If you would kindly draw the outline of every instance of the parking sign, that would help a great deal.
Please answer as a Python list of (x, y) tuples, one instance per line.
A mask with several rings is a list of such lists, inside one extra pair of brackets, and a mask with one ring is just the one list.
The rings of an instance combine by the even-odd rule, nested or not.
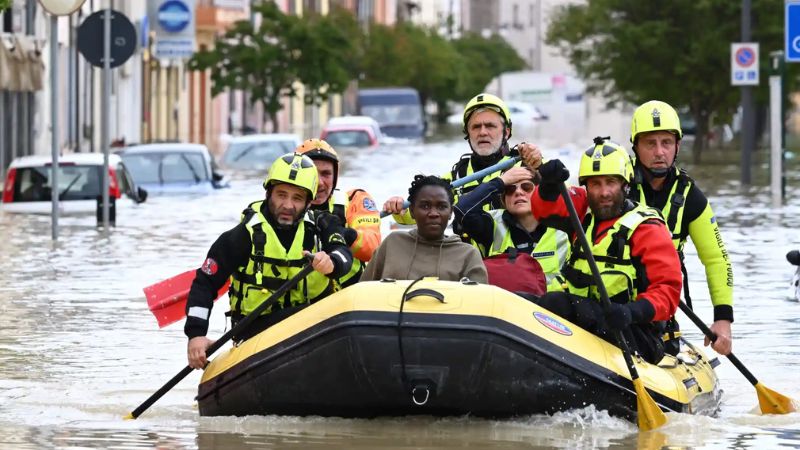
[(787, 62), (800, 62), (800, 0), (788, 0), (785, 5), (785, 58)]
[(731, 84), (736, 86), (759, 85), (759, 43), (731, 43)]

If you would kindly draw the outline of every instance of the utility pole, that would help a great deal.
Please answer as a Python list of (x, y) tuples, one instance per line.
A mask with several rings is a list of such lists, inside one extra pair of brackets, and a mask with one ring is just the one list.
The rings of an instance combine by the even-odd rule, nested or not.
[[(741, 183), (744, 185), (751, 185), (751, 179), (752, 153), (754, 152), (756, 143), (755, 134), (755, 125), (753, 92), (753, 88), (749, 86), (741, 86), (741, 93), (742, 118), (741, 139)], [(750, 42), (751, 38), (751, 0), (742, 0), (741, 23), (741, 43)]]

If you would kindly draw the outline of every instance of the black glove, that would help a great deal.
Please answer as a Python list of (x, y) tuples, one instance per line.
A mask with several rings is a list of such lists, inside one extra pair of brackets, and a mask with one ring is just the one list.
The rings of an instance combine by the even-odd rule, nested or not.
[(541, 184), (557, 184), (562, 183), (569, 179), (569, 171), (560, 160), (556, 159), (547, 162), (540, 166), (538, 170), (541, 177)]
[(354, 229), (346, 227), (343, 228), (344, 231), (343, 234), (345, 240), (348, 247), (352, 245), (356, 240), (358, 237), (358, 232)]
[(341, 219), (337, 216), (331, 213), (324, 211), (313, 211), (312, 217), (317, 227), (317, 229), (321, 231), (326, 230), (331, 227), (340, 227), (343, 225)]
[(639, 300), (624, 304), (620, 304), (612, 302), (605, 317), (607, 327), (616, 330), (622, 330), (634, 323), (647, 323), (651, 322), (655, 315), (655, 310), (652, 304), (646, 298), (640, 298)]
[(632, 313), (629, 307), (630, 304), (620, 304), (612, 302), (605, 315), (606, 324), (609, 329), (616, 330), (623, 330), (629, 327), (633, 322)]

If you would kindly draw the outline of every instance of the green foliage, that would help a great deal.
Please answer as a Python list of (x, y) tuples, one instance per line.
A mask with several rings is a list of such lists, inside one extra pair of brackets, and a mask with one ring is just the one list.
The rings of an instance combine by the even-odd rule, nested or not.
[(493, 77), (505, 71), (523, 69), (525, 64), (508, 43), (498, 36), (486, 39), (476, 35), (468, 35), (456, 41), (446, 40), (434, 31), (405, 22), (392, 27), (372, 23), (366, 36), (352, 13), (340, 8), (333, 8), (329, 14), (300, 17), (283, 14), (274, 2), (260, 2), (254, 8), (262, 17), (257, 30), (249, 21), (239, 21), (215, 42), (214, 48), (200, 50), (189, 62), (189, 70), (210, 70), (213, 96), (228, 90), (247, 90), (253, 102), (260, 102), (273, 121), (282, 107), (282, 98), (296, 95), (298, 86), (303, 85), (303, 98), (306, 104), (322, 104), (331, 94), (344, 92), (351, 80), (358, 78), (361, 86), (409, 86), (418, 89), (423, 102), (435, 101), (445, 117), (448, 101), (464, 101), (481, 91)]
[(466, 100), (484, 90), (485, 86), (495, 77), (504, 72), (521, 70), (526, 67), (525, 62), (508, 43), (498, 35), (494, 35), (490, 38), (486, 39), (474, 33), (467, 33), (452, 43), (461, 56), (467, 69), (463, 72), (464, 78), (458, 94), (458, 100)]
[(0, 12), (1, 12), (11, 6), (12, 0), (0, 0)]
[[(698, 135), (705, 137), (713, 117), (722, 122), (728, 121), (739, 103), (740, 89), (730, 86), (730, 43), (740, 41), (741, 2), (726, 0), (672, 0), (668, 2), (644, 2), (636, 0), (589, 0), (584, 4), (573, 4), (559, 7), (547, 32), (546, 42), (558, 47), (567, 57), (578, 73), (586, 81), (588, 90), (604, 97), (609, 107), (623, 101), (638, 104), (651, 99), (658, 99), (668, 102), (677, 108), (687, 108), (696, 119)], [(761, 0), (753, 3), (754, 28), (753, 39), (760, 41), (762, 69), (767, 65), (769, 50), (781, 48), (783, 0)], [(758, 98), (766, 98), (767, 84), (763, 80), (758, 90)], [(695, 149), (702, 149), (706, 139), (697, 139)], [(763, 70), (762, 79), (769, 73)]]
[(262, 16), (258, 30), (248, 21), (239, 21), (221, 37), (217, 39), (213, 49), (199, 51), (189, 62), (189, 70), (211, 70), (212, 94), (216, 95), (227, 90), (248, 90), (253, 103), (260, 102), (274, 123), (284, 97), (296, 95), (298, 83), (304, 84), (304, 101), (309, 104), (318, 104), (326, 100), (331, 94), (343, 92), (352, 76), (350, 65), (352, 61), (348, 53), (353, 44), (343, 32), (333, 23), (331, 18), (318, 16), (303, 18), (285, 14), (272, 2), (262, 2), (253, 8)]
[(401, 23), (394, 27), (376, 24), (371, 25), (367, 40), (361, 69), (363, 74), (361, 86), (411, 86), (418, 90), (423, 101), (433, 100), (441, 113), (439, 119), (446, 117), (448, 101), (465, 101), (483, 90), (492, 78), (505, 71), (524, 69), (525, 64), (512, 47), (499, 36), (486, 39), (472, 33), (454, 41), (449, 41), (438, 35), (434, 30), (422, 28), (408, 23)]

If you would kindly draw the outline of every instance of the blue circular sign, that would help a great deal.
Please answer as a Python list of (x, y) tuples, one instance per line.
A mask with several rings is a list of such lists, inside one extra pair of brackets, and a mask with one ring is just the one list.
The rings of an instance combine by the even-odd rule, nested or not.
[(191, 23), (192, 17), (191, 11), (187, 5), (182, 1), (178, 0), (170, 0), (165, 2), (159, 7), (157, 15), (160, 26), (166, 31), (174, 33), (180, 32), (186, 28)]

